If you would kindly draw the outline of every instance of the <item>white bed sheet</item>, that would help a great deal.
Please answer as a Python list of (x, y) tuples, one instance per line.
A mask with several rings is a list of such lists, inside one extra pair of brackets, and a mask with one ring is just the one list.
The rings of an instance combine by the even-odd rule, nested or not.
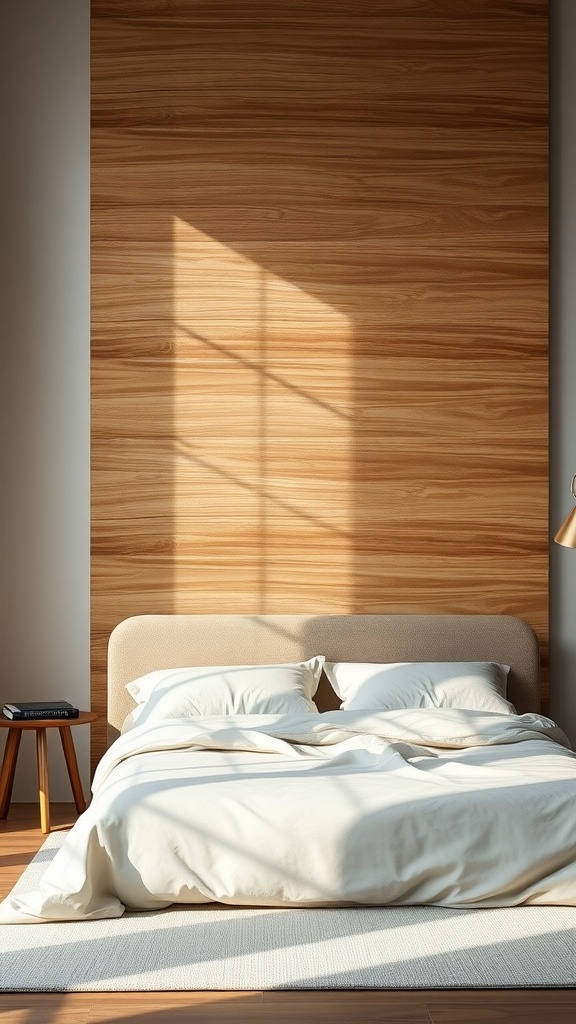
[(562, 731), (550, 720), (532, 713), (520, 716), (447, 709), (417, 709), (385, 712), (336, 711), (319, 714), (241, 716), (168, 721), (134, 727), (111, 746), (96, 769), (92, 802), (75, 824), (35, 892), (8, 897), (0, 906), (0, 923), (15, 923), (117, 917), (126, 909), (148, 911), (181, 902), (268, 906), (400, 905), (429, 904), (451, 907), (495, 907), (529, 904), (576, 904), (576, 757)]

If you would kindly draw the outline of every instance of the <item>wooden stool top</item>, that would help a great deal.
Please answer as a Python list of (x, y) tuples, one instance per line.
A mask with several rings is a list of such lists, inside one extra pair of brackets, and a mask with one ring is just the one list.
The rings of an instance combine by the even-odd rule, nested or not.
[(6, 717), (0, 713), (0, 727), (24, 729), (32, 729), (56, 727), (62, 728), (63, 727), (86, 724), (94, 721), (99, 717), (95, 712), (89, 711), (80, 711), (78, 717), (73, 718), (63, 717), (12, 719)]

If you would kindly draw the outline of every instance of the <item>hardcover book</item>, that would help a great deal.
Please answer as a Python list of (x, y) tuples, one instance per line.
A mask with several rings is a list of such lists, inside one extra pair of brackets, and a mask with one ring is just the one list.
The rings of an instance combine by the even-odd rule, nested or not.
[(25, 702), (5, 703), (3, 710), (4, 716), (15, 720), (53, 718), (77, 718), (80, 710), (67, 701), (49, 701), (47, 702)]

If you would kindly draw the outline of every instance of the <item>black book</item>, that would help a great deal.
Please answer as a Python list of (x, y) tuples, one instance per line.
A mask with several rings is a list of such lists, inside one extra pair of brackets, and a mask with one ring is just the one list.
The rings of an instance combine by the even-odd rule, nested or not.
[(20, 702), (4, 704), (3, 715), (8, 718), (15, 720), (55, 718), (77, 718), (80, 710), (67, 701), (50, 701), (46, 702)]

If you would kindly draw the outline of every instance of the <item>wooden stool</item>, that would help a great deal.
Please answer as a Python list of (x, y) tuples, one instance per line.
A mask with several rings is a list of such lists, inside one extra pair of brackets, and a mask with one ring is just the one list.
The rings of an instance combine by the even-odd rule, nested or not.
[(58, 718), (17, 720), (9, 719), (0, 714), (0, 727), (9, 729), (0, 774), (0, 819), (7, 819), (11, 798), (17, 759), (23, 730), (35, 729), (41, 828), (42, 833), (50, 832), (49, 784), (46, 729), (58, 728), (60, 735), (75, 804), (78, 814), (82, 813), (86, 807), (71, 731), (72, 727), (89, 723), (97, 719), (97, 713), (82, 710), (77, 718), (69, 719)]

